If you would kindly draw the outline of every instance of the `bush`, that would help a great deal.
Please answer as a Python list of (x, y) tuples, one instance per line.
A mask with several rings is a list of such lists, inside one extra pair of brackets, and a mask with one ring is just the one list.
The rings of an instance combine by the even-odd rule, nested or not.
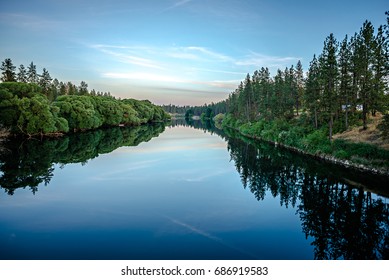
[(332, 150), (331, 145), (331, 143), (327, 137), (327, 132), (323, 129), (321, 130), (317, 130), (312, 133), (307, 135), (303, 140), (303, 143), (306, 149), (310, 152), (316, 153), (321, 152), (331, 154)]
[(334, 154), (335, 157), (341, 159), (349, 159), (350, 157), (350, 156), (347, 152), (343, 150), (338, 150), (340, 151), (336, 151)]

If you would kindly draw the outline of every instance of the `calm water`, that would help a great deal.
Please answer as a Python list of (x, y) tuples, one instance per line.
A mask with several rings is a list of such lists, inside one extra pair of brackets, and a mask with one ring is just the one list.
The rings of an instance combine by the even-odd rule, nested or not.
[(175, 127), (149, 126), (103, 130), (69, 136), (62, 139), (41, 141), (35, 140), (12, 140), (0, 156), (0, 259), (389, 259), (388, 180), (347, 171), (260, 143), (239, 139), (231, 133), (215, 132), (180, 125)]

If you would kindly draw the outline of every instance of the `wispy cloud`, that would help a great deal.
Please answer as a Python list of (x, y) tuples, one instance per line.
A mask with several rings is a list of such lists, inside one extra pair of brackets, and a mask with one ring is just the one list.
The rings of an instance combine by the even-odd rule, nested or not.
[(180, 88), (186, 88), (192, 91), (200, 90), (202, 92), (222, 91), (227, 92), (236, 89), (240, 82), (246, 74), (262, 67), (268, 67), (273, 71), (277, 68), (281, 69), (296, 63), (299, 58), (295, 57), (280, 57), (267, 55), (251, 51), (247, 51), (241, 56), (233, 56), (202, 46), (173, 46), (163, 47), (159, 46), (125, 45), (112, 45), (97, 44), (88, 46), (108, 56), (108, 58), (124, 64), (131, 64), (132, 68), (125, 65), (117, 65), (116, 68), (109, 69), (105, 68), (101, 75), (105, 78), (127, 80), (134, 84), (148, 84), (153, 83), (153, 86), (164, 86), (167, 84), (180, 84), (185, 86), (177, 86)]
[(271, 56), (258, 53), (250, 51), (250, 53), (243, 58), (235, 60), (236, 65), (243, 66), (250, 66), (279, 67), (283, 67), (283, 66), (296, 63), (301, 58), (295, 57), (285, 57)]
[(36, 31), (44, 31), (57, 29), (65, 23), (57, 20), (53, 20), (38, 16), (28, 14), (20, 13), (0, 13), (0, 22), (21, 28), (25, 28), (29, 30)]
[(203, 61), (224, 62), (232, 61), (234, 60), (230, 57), (221, 53), (216, 52), (209, 49), (205, 47), (197, 46), (189, 46), (185, 47), (179, 47), (171, 48), (168, 50), (167, 55), (174, 58), (191, 60), (196, 61)]
[[(123, 63), (131, 64), (149, 68), (164, 70), (165, 68), (160, 65), (157, 61), (150, 59), (142, 57), (136, 54), (130, 54), (136, 52), (140, 52), (146, 53), (146, 48), (137, 48), (125, 46), (105, 45), (91, 45), (91, 47), (111, 56), (117, 60)], [(122, 52), (116, 50), (123, 50), (126, 52), (120, 51)]]
[(163, 12), (175, 9), (185, 5), (192, 1), (193, 0), (179, 0), (181, 1), (177, 1), (172, 5), (163, 10)]
[(183, 83), (186, 81), (182, 79), (177, 77), (167, 75), (150, 73), (142, 72), (106, 72), (108, 73), (103, 73), (103, 77), (110, 78), (119, 79), (123, 79), (148, 81), (169, 82), (179, 83)]

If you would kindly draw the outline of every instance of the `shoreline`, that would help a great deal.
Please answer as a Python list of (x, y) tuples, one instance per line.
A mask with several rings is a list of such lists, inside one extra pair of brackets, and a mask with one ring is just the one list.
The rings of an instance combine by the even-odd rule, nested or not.
[(389, 178), (389, 169), (383, 168), (379, 168), (368, 166), (361, 164), (354, 163), (348, 160), (343, 160), (327, 154), (321, 154), (317, 153), (317, 154), (310, 153), (301, 149), (281, 143), (269, 140), (266, 140), (260, 137), (242, 132), (241, 132), (239, 128), (235, 128), (230, 126), (224, 126), (227, 128), (236, 131), (241, 135), (248, 138), (255, 140), (262, 141), (272, 144), (277, 147), (281, 147), (296, 153), (311, 157), (312, 158), (341, 166), (345, 168), (350, 169), (356, 170), (362, 172), (369, 173), (375, 175), (384, 176)]

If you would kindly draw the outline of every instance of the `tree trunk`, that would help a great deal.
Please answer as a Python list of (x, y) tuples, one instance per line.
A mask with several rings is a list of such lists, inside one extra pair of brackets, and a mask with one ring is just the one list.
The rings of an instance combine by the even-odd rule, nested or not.
[(345, 115), (345, 128), (347, 131), (348, 127), (348, 113), (349, 107), (348, 109), (349, 105), (349, 99), (347, 94), (346, 98), (346, 102)]
[(365, 100), (364, 99), (363, 106), (362, 116), (363, 120), (363, 130), (367, 130), (367, 104)]
[(332, 113), (330, 117), (329, 128), (329, 140), (332, 141), (333, 129), (333, 115)]

